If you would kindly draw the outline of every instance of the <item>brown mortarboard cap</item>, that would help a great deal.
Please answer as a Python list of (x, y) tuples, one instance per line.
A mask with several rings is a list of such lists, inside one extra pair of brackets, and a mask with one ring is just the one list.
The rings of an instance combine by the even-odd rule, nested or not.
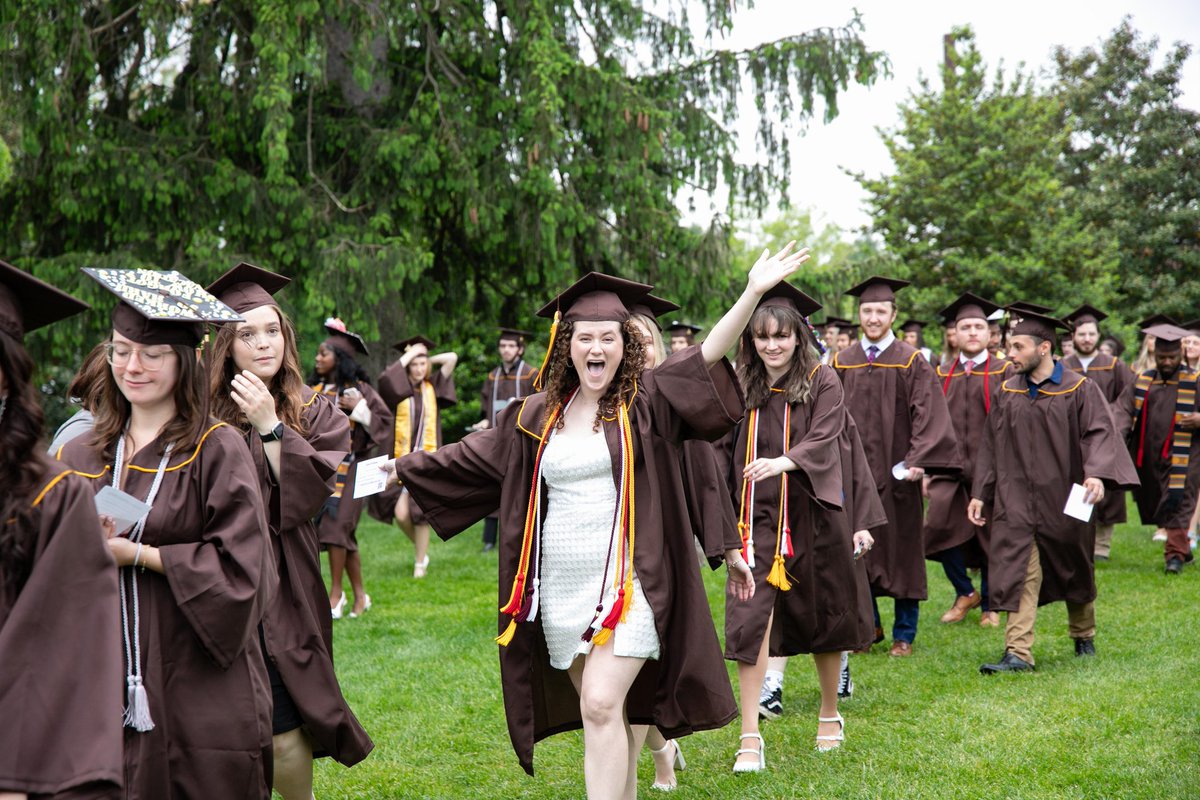
[(244, 321), (241, 316), (197, 284), (176, 271), (161, 271), (146, 269), (106, 269), (84, 268), (83, 272), (120, 299), (112, 314), (112, 327), (127, 338), (139, 344), (174, 344), (197, 346), (204, 335), (204, 323), (219, 323)]
[(900, 330), (903, 332), (909, 332), (911, 331), (920, 333), (927, 324), (925, 321), (910, 319), (904, 321), (900, 326)]
[(647, 293), (633, 303), (629, 309), (632, 314), (640, 314), (650, 320), (662, 332), (662, 327), (657, 320), (657, 316), (678, 310), (680, 306), (672, 301)]
[(1069, 326), (1061, 320), (1028, 310), (1020, 310), (1021, 319), (1013, 328), (1012, 335), (1028, 335), (1051, 341), (1057, 341), (1057, 330), (1069, 330)]
[(1178, 325), (1178, 322), (1173, 318), (1164, 314), (1154, 314), (1138, 322), (1137, 325), (1139, 329), (1145, 329), (1160, 325)]
[(835, 316), (827, 316), (824, 322), (817, 327), (824, 329), (831, 327), (842, 329), (852, 324), (850, 320), (845, 319)]
[(325, 342), (341, 350), (347, 355), (352, 357), (355, 352), (365, 355), (369, 354), (364, 340), (361, 336), (348, 330), (343, 321), (337, 318), (327, 318), (323, 325), (328, 335)]
[(1074, 327), (1080, 324), (1089, 322), (1097, 324), (1107, 318), (1108, 315), (1093, 306), (1087, 304), (1083, 304), (1062, 319)]
[(909, 286), (911, 282), (898, 279), (879, 276), (873, 276), (846, 291), (845, 294), (858, 297), (860, 303), (871, 302), (895, 302), (895, 292)]
[(702, 327), (692, 325), (678, 320), (674, 320), (666, 326), (666, 331), (673, 336), (677, 336), (694, 335), (702, 330)]
[(781, 281), (762, 295), (757, 305), (758, 307), (773, 306), (781, 306), (790, 307), (797, 311), (806, 318), (822, 308), (821, 304), (797, 288), (785, 281)]
[(629, 316), (629, 307), (643, 295), (647, 294), (653, 287), (649, 285), (595, 272), (591, 272), (578, 280), (537, 312), (540, 317), (553, 318), (558, 311), (563, 322), (590, 321), (610, 321), (625, 322)]
[(1184, 323), (1180, 326), (1187, 329), (1194, 335), (1200, 336), (1200, 319), (1195, 319)]
[(991, 315), (1001, 307), (994, 303), (969, 292), (964, 292), (950, 304), (941, 310), (940, 314), (947, 325), (953, 324), (962, 319), (979, 319), (987, 321)]
[(434, 342), (426, 337), (419, 334), (405, 339), (393, 345), (393, 349), (403, 353), (410, 347), (419, 344), (423, 344), (428, 351), (432, 351), (436, 346)]
[(1182, 339), (1190, 335), (1192, 331), (1173, 324), (1158, 324), (1144, 329), (1142, 333), (1153, 336), (1155, 340), (1155, 351), (1165, 353), (1178, 352), (1182, 346)]
[(207, 287), (207, 291), (218, 298), (239, 314), (261, 306), (275, 305), (274, 294), (288, 285), (291, 279), (244, 262), (231, 269)]
[(1054, 310), (1050, 307), (1035, 303), (1020, 300), (1011, 304), (1007, 307), (1010, 312), (1030, 312), (1044, 315), (1049, 313)]
[(0, 260), (0, 330), (21, 341), (25, 333), (89, 309), (89, 305), (12, 265)]
[(524, 344), (535, 337), (534, 333), (518, 329), (500, 326), (500, 330), (499, 340), (515, 341), (519, 344)]

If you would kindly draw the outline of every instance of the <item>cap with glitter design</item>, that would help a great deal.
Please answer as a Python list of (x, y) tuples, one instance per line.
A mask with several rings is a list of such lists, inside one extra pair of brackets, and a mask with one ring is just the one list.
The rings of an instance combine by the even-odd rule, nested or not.
[(106, 269), (84, 268), (83, 272), (120, 299), (112, 314), (113, 329), (132, 341), (141, 344), (178, 344), (192, 346), (198, 345), (204, 334), (204, 324), (244, 321), (241, 316), (202, 287), (176, 271), (163, 271), (147, 269)]

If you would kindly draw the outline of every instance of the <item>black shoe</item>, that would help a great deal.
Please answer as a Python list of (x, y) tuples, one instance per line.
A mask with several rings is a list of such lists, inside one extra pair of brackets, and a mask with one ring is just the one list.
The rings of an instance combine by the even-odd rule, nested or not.
[(1192, 563), (1195, 559), (1194, 553), (1190, 552), (1184, 557), (1183, 561), (1185, 565)]
[(1168, 574), (1178, 574), (1182, 572), (1184, 561), (1174, 557), (1166, 560), (1165, 571)]
[(1034, 665), (1024, 661), (1010, 652), (1006, 652), (999, 663), (981, 665), (980, 670), (980, 674), (992, 674), (1000, 672), (1017, 672), (1030, 671), (1034, 670)]
[(1080, 639), (1074, 639), (1075, 647), (1075, 654), (1077, 657), (1086, 656), (1094, 656), (1096, 652), (1094, 644), (1094, 639), (1090, 638), (1082, 638)]
[(777, 718), (782, 715), (782, 690), (781, 685), (773, 688), (768, 692), (763, 692), (760, 694), (759, 717), (763, 719), (772, 720)]

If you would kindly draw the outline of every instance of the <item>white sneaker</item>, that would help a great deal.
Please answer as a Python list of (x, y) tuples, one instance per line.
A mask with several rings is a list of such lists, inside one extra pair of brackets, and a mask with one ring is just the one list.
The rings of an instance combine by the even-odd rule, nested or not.
[(1152, 538), (1152, 541), (1157, 542), (1163, 542), (1167, 541), (1167, 535), (1166, 531), (1162, 529), (1157, 529)]

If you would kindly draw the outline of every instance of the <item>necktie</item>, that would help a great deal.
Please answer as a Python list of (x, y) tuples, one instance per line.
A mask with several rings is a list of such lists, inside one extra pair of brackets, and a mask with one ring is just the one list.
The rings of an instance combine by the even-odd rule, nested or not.
[(967, 376), (971, 375), (973, 367), (973, 361), (967, 361), (964, 365), (964, 371)]
[(868, 364), (873, 364), (876, 358), (879, 351), (878, 347), (874, 345), (868, 346), (867, 354), (867, 358)]

